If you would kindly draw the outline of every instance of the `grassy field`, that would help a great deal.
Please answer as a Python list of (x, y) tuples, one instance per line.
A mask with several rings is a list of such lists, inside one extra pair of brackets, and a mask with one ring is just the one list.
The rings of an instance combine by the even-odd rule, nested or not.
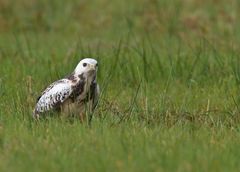
[[(240, 2), (236, 0), (127, 0), (116, 1), (104, 0), (82, 1), (72, 0), (66, 1), (60, 0), (44, 1), (32, 0), (0, 0), (0, 171), (161, 171), (177, 171), (181, 172), (194, 171), (238, 171), (240, 167), (239, 161), (240, 153), (240, 59), (239, 55), (240, 31), (240, 24), (236, 19), (240, 17)], [(72, 72), (79, 61), (85, 57), (96, 58), (99, 62), (98, 80), (102, 91), (100, 101), (92, 122), (90, 126), (86, 123), (81, 123), (77, 120), (65, 120), (58, 117), (48, 117), (37, 123), (32, 120), (31, 115), (36, 99), (44, 87)]]

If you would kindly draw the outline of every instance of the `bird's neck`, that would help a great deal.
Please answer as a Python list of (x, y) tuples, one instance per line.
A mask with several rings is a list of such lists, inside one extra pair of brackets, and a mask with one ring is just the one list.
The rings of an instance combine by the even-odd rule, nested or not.
[(76, 84), (80, 82), (84, 82), (88, 85), (89, 85), (93, 82), (96, 81), (96, 74), (94, 74), (90, 75), (86, 73), (81, 72), (83, 73), (78, 73), (74, 71), (74, 72), (67, 77), (67, 78), (73, 82), (75, 84)]

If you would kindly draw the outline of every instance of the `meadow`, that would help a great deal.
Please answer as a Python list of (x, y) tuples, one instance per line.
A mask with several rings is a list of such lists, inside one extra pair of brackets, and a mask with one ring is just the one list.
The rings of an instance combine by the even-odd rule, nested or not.
[[(161, 171), (177, 171), (181, 172), (194, 171), (239, 171), (240, 143), (240, 59), (239, 55), (240, 25), (237, 20), (240, 16), (240, 2), (236, 0), (128, 0), (115, 1), (105, 0), (80, 1), (74, 0), (65, 1), (61, 0), (44, 1), (32, 0), (0, 0), (0, 171)], [(57, 116), (48, 116), (37, 122), (32, 119), (32, 112), (37, 98), (43, 89), (54, 81), (63, 77), (72, 72), (79, 61), (85, 57), (92, 57), (99, 61), (98, 79), (101, 89), (101, 95), (99, 103), (91, 123), (82, 123), (77, 119), (66, 120)]]

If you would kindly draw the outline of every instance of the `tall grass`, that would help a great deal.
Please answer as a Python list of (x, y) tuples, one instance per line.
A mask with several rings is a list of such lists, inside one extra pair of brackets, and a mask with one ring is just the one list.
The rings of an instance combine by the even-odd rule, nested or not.
[[(144, 1), (122, 1), (114, 2), (106, 0), (88, 2), (72, 0), (66, 2), (56, 0), (50, 1), (37, 1), (29, 0), (13, 1), (1, 0), (0, 5), (0, 159), (0, 171), (166, 171), (237, 171), (239, 167), (238, 159), (240, 153), (238, 148), (239, 138), (240, 107), (239, 90), (240, 77), (238, 47), (239, 35), (237, 19), (239, 15), (238, 2), (233, 0), (229, 3), (223, 0), (217, 2), (204, 0), (201, 4), (197, 1), (178, 0)], [(36, 99), (44, 87), (52, 82), (65, 76), (73, 71), (79, 60), (85, 57), (97, 58), (99, 64), (98, 79), (101, 89), (100, 101), (94, 115), (90, 126), (75, 119), (66, 120), (56, 116), (48, 116), (37, 123), (32, 120), (31, 115)]]

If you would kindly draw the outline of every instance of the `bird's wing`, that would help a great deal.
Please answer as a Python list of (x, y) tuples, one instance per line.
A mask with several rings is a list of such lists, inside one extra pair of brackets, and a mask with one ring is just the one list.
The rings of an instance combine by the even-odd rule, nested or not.
[(92, 100), (91, 101), (92, 106), (91, 104), (92, 107), (92, 110), (94, 110), (97, 105), (99, 97), (100, 91), (99, 85), (98, 85), (96, 81), (95, 81), (91, 84), (90, 89), (90, 100), (88, 95), (85, 100), (86, 101)]
[(97, 84), (95, 80), (91, 85), (90, 88), (90, 100), (88, 95), (87, 98), (86, 97), (85, 102), (89, 102), (90, 104), (90, 112), (91, 112), (88, 121), (89, 119), (89, 123), (91, 122), (93, 115), (93, 113), (92, 113), (95, 109), (98, 103), (100, 93), (100, 89), (98, 84)]
[(52, 109), (56, 108), (66, 100), (71, 95), (72, 91), (72, 87), (70, 81), (67, 79), (63, 79), (53, 83), (43, 91), (42, 95), (38, 98), (38, 101), (35, 108), (35, 114), (38, 113), (44, 112), (49, 110)]
[(100, 92), (100, 88), (98, 84), (96, 83), (94, 88), (93, 91), (92, 96), (93, 94), (92, 98), (93, 104), (93, 110), (94, 110), (98, 103)]

